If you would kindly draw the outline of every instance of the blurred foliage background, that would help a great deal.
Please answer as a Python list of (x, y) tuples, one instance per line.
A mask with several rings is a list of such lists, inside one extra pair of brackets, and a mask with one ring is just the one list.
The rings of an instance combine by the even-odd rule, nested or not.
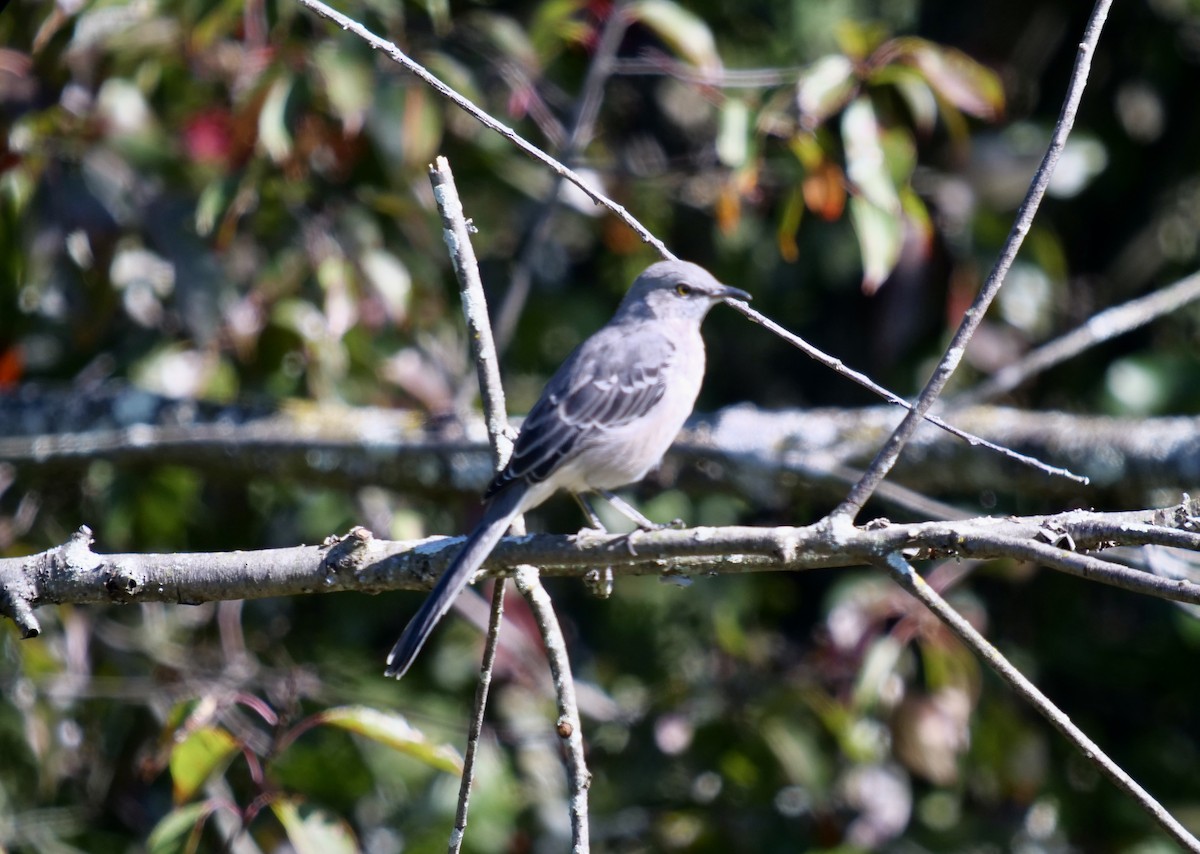
[[(437, 153), (450, 157), (475, 235), (502, 345), (511, 411), (523, 413), (568, 350), (602, 322), (651, 253), (626, 228), (568, 187), (548, 214), (554, 177), (357, 40), (291, 1), (11, 0), (0, 12), (0, 381), (0, 407), (47, 387), (80, 395), (130, 386), (170, 398), (271, 408), (286, 400), (394, 406), (437, 420), (470, 408), (474, 381), (425, 167)], [(904, 395), (916, 390), (993, 260), (1052, 128), (1089, 9), (1076, 2), (890, 0), (766, 3), (364, 1), (340, 7), (551, 153), (575, 148), (579, 168), (683, 257), (754, 293), (756, 307)], [(865, 570), (705, 579), (683, 589), (650, 579), (622, 580), (605, 602), (564, 581), (550, 585), (571, 643), (590, 755), (594, 851), (1172, 851), (1144, 816), (890, 583)], [(382, 657), (418, 597), (393, 593), (171, 607), (42, 609), (43, 637), (22, 643), (10, 623), (0, 628), (0, 847), (15, 851), (349, 850), (442, 851), (458, 791), (451, 750), (461, 749), (481, 642), (477, 630), (453, 619), (401, 685), (381, 679)], [(956, 382), (958, 389), (1101, 310), (1194, 271), (1200, 251), (1200, 117), (1194, 103), (1200, 54), (1200, 6), (1192, 0), (1132, 0), (1115, 4), (1072, 141), (1023, 253)], [(935, 568), (957, 605), (1166, 806), (1200, 829), (1200, 685), (1194, 677), (1200, 622), (1180, 609), (1011, 564)], [(128, 468), (97, 459), (78, 478), (0, 466), (0, 555), (35, 554), (88, 523), (102, 551), (224, 550), (312, 543), (359, 523), (396, 538), (463, 531), (476, 511), (476, 495), (437, 500), (368, 483), (347, 491), (176, 465)], [(528, 611), (512, 601), (465, 848), (479, 852), (563, 851), (567, 812), (546, 670)], [(1198, 312), (1188, 309), (1038, 377), (1007, 401), (1023, 407), (1147, 416), (1198, 411)], [(866, 404), (864, 393), (724, 310), (706, 324), (711, 366), (700, 410), (746, 401), (765, 407)], [(636, 491), (651, 516), (700, 524), (802, 524), (829, 508), (819, 501), (775, 508), (652, 481)], [(954, 496), (967, 511), (1055, 511), (1042, 495)], [(622, 21), (592, 101), (580, 97), (614, 20)], [(572, 531), (581, 523), (565, 501), (534, 520), (547, 530)], [(572, 126), (594, 107), (596, 120), (572, 141)]]

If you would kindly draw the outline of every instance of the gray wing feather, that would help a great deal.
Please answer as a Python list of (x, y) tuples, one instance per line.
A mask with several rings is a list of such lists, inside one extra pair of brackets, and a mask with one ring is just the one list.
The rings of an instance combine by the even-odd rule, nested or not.
[(567, 359), (548, 383), (542, 395), (526, 418), (508, 465), (492, 482), (485, 494), (490, 496), (512, 480), (524, 478), (534, 482), (545, 480), (583, 439), (598, 432), (625, 425), (645, 415), (661, 400), (665, 391), (665, 372), (675, 354), (675, 344), (666, 336), (643, 327), (633, 332), (619, 328), (608, 327), (588, 339)]

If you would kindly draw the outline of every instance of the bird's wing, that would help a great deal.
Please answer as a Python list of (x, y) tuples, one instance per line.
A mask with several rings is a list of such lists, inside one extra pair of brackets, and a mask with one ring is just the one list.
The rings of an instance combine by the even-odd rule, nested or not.
[(620, 327), (606, 327), (584, 342), (563, 364), (549, 382), (524, 422), (508, 465), (492, 482), (484, 495), (491, 496), (511, 481), (522, 478), (535, 482), (545, 480), (571, 452), (580, 440), (592, 433), (625, 425), (646, 414), (662, 399), (665, 390), (664, 377), (677, 348), (668, 336), (652, 330), (638, 329), (635, 335)]

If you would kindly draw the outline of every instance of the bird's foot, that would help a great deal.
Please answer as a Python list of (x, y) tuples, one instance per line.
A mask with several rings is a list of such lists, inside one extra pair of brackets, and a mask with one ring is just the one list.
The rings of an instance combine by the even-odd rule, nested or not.
[(574, 537), (576, 547), (585, 548), (598, 543), (604, 538), (608, 536), (608, 531), (602, 527), (597, 528), (595, 527), (586, 526), (578, 530)]

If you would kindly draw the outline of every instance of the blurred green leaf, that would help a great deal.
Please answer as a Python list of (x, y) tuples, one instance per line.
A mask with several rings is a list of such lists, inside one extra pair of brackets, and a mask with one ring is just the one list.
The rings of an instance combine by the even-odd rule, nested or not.
[(832, 54), (821, 59), (806, 68), (797, 83), (796, 99), (801, 118), (801, 127), (811, 129), (822, 123), (845, 107), (855, 91), (858, 83), (853, 62), (843, 54)]
[(321, 723), (337, 727), (365, 736), (413, 757), (439, 770), (452, 774), (462, 774), (462, 759), (456, 750), (448, 744), (435, 745), (429, 742), (423, 732), (411, 726), (403, 716), (363, 706), (344, 706), (323, 711), (316, 716)]
[(712, 73), (719, 72), (723, 66), (712, 32), (707, 23), (693, 12), (670, 0), (638, 0), (628, 6), (628, 15), (653, 30), (675, 53), (700, 69)]
[(205, 821), (213, 809), (213, 804), (203, 801), (177, 807), (168, 812), (155, 826), (146, 841), (149, 854), (189, 854), (198, 850), (200, 834)]
[(271, 809), (284, 827), (290, 842), (297, 854), (354, 854), (360, 850), (349, 825), (334, 815), (314, 807), (303, 805), (289, 799), (276, 799), (271, 802)]
[(376, 90), (372, 68), (354, 47), (340, 42), (329, 41), (321, 44), (313, 54), (313, 62), (323, 82), (326, 95), (335, 114), (341, 120), (344, 132), (348, 135), (357, 134), (362, 127)]
[(587, 4), (581, 0), (549, 0), (538, 5), (530, 26), (530, 39), (543, 62), (547, 62), (559, 53), (566, 44), (586, 44), (587, 37), (595, 30), (582, 17), (581, 13)]
[(286, 117), (288, 101), (292, 88), (293, 80), (290, 75), (281, 75), (272, 83), (259, 113), (258, 124), (258, 142), (262, 149), (274, 163), (279, 164), (287, 160), (292, 151), (292, 136), (287, 127)]
[(488, 11), (476, 11), (471, 14), (469, 19), (483, 37), (487, 39), (499, 52), (505, 60), (512, 62), (527, 72), (535, 72), (540, 66), (538, 55), (530, 38), (520, 23), (509, 15)]
[(920, 71), (933, 89), (945, 100), (963, 112), (982, 119), (995, 120), (1002, 114), (1004, 106), (1003, 86), (995, 73), (960, 51), (916, 37), (897, 38), (881, 47), (880, 54), (911, 64)]
[(863, 272), (862, 288), (870, 294), (887, 278), (899, 258), (903, 242), (903, 225), (898, 192), (890, 170), (873, 106), (869, 98), (860, 96), (844, 111), (841, 124), (846, 163), (847, 178), (857, 191), (851, 198), (849, 204), (851, 219), (860, 248)]
[(862, 288), (868, 293), (874, 292), (890, 274), (898, 260), (903, 243), (903, 223), (901, 217), (883, 210), (870, 201), (860, 196), (851, 196), (849, 203), (850, 216), (860, 248), (863, 268)]
[(177, 804), (187, 801), (197, 793), (210, 776), (230, 760), (239, 748), (237, 741), (224, 729), (213, 727), (203, 727), (190, 733), (184, 741), (172, 749), (169, 765), (172, 778), (174, 799)]
[(379, 296), (386, 308), (389, 319), (396, 324), (402, 323), (408, 314), (412, 288), (411, 274), (399, 257), (383, 249), (375, 249), (365, 252), (360, 261), (363, 272), (372, 290)]
[(732, 168), (737, 168), (745, 164), (750, 151), (751, 133), (750, 110), (745, 101), (739, 98), (727, 98), (723, 104), (720, 113), (718, 134), (716, 144), (718, 156), (723, 164)]
[(889, 85), (895, 87), (910, 112), (914, 125), (919, 132), (926, 135), (933, 131), (938, 117), (938, 101), (927, 80), (917, 69), (902, 64), (891, 64), (879, 68), (871, 74), (870, 82), (875, 85)]
[(846, 161), (846, 174), (849, 181), (859, 192), (862, 197), (882, 211), (894, 216), (899, 213), (899, 200), (895, 182), (888, 164), (874, 107), (870, 99), (866, 97), (859, 97), (847, 107), (842, 116), (841, 129)]
[(394, 168), (413, 169), (427, 165), (442, 142), (443, 120), (440, 104), (422, 89), (411, 87), (391, 86), (380, 90), (373, 101), (368, 117), (367, 128), (373, 142)]

